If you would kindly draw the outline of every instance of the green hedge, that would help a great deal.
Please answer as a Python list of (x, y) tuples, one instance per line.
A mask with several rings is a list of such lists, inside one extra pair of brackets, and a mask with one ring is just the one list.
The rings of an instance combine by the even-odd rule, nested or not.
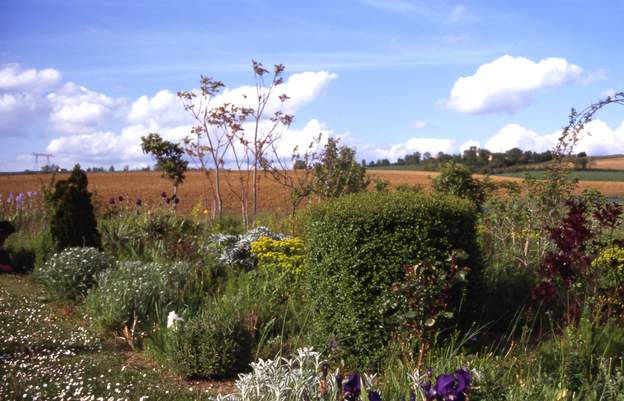
[(391, 193), (360, 193), (322, 204), (311, 211), (305, 229), (306, 263), (306, 281), (312, 309), (313, 328), (310, 333), (310, 341), (324, 349), (335, 339), (338, 345), (336, 357), (344, 358), (347, 363), (371, 366), (380, 361), (389, 339), (390, 326), (384, 323), (389, 307), (384, 304), (389, 287), (403, 276), (403, 266), (422, 260), (446, 260), (450, 251), (461, 249), (468, 254), (467, 266), (472, 270), (467, 279), (474, 281), (480, 262), (475, 228), (477, 212), (472, 202), (451, 196), (428, 196), (416, 193), (395, 192)]

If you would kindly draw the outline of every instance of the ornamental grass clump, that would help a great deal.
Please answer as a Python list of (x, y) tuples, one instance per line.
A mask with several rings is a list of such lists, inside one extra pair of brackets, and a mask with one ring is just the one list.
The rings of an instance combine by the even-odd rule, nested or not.
[(37, 268), (35, 272), (50, 294), (55, 298), (73, 301), (79, 301), (83, 300), (89, 289), (93, 287), (96, 283), (96, 276), (101, 272), (112, 269), (115, 265), (115, 261), (110, 257), (94, 248), (89, 247), (85, 248), (76, 247), (66, 249), (61, 252), (55, 254), (46, 262)]

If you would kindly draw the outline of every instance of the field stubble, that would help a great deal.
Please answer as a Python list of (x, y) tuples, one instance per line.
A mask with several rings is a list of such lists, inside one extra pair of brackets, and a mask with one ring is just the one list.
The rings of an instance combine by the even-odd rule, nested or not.
[[(138, 198), (147, 206), (154, 206), (163, 204), (161, 193), (171, 194), (172, 188), (170, 181), (161, 178), (159, 172), (116, 172), (112, 173), (88, 173), (89, 189), (96, 194), (96, 198), (100, 205), (106, 205), (111, 197), (118, 199), (121, 195), (126, 201), (134, 203)], [(197, 205), (207, 206), (209, 211), (211, 200), (209, 183), (202, 172), (193, 171), (188, 173), (186, 181), (178, 190), (180, 201), (178, 209), (183, 212), (188, 213)], [(263, 212), (285, 214), (290, 211), (289, 190), (275, 181), (270, 175), (262, 173), (260, 177), (258, 211)], [(5, 197), (10, 192), (15, 193), (33, 191), (41, 191), (43, 187), (49, 184), (52, 178), (52, 174), (18, 174), (14, 175), (0, 175), (0, 193)], [(439, 174), (434, 172), (386, 170), (369, 170), (369, 174), (373, 180), (379, 178), (388, 181), (391, 190), (400, 185), (419, 185), (426, 189), (431, 188), (431, 178)], [(240, 203), (235, 192), (238, 188), (238, 172), (224, 172), (223, 177), (223, 189), (224, 205), (227, 212), (236, 213), (240, 212)], [(598, 181), (580, 181), (579, 186), (580, 191), (590, 188), (596, 189), (610, 197), (624, 197), (624, 182)], [(521, 178), (503, 177), (490, 177), (495, 181), (510, 181), (521, 182)], [(67, 178), (67, 174), (57, 174), (56, 180)]]

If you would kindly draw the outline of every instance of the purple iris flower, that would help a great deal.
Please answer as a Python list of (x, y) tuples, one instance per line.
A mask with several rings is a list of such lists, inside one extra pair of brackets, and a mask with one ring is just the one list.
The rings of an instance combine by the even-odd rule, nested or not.
[(429, 398), (427, 399), (442, 401), (465, 401), (467, 392), (470, 390), (471, 374), (465, 369), (458, 369), (454, 374), (444, 374), (437, 377), (435, 387), (431, 393), (425, 395)]
[(360, 375), (356, 372), (349, 374), (347, 381), (344, 385), (344, 400), (351, 401), (357, 401), (361, 392), (361, 384)]
[(382, 401), (380, 396), (378, 392), (374, 391), (368, 391), (368, 400), (371, 401)]
[(457, 382), (457, 391), (464, 393), (468, 392), (470, 389), (470, 385), (472, 377), (468, 370), (464, 368), (456, 370), (455, 375)]

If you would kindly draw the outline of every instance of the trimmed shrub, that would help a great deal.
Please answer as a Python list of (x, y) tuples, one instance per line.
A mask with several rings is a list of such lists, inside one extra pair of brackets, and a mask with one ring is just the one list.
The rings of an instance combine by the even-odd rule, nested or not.
[(36, 273), (39, 278), (52, 296), (59, 299), (66, 299), (74, 301), (81, 301), (86, 295), (88, 290), (93, 287), (96, 281), (96, 275), (101, 272), (110, 269), (114, 266), (114, 261), (107, 255), (100, 252), (94, 248), (77, 248), (68, 248), (59, 253), (54, 254), (50, 259), (41, 266), (37, 267)]
[(87, 190), (88, 182), (86, 174), (76, 165), (67, 180), (61, 180), (55, 183), (53, 191), (48, 191), (45, 196), (46, 206), (49, 210), (50, 218), (50, 229), (56, 250), (60, 251), (66, 248), (79, 246), (101, 248), (100, 236), (97, 230), (97, 225), (91, 200), (92, 194)]
[[(404, 273), (403, 266), (424, 261), (444, 263), (452, 251), (464, 251), (467, 257), (463, 264), (470, 269), (466, 279), (474, 282), (480, 262), (475, 228), (476, 208), (470, 201), (450, 196), (426, 196), (414, 193), (366, 193), (353, 195), (320, 205), (311, 211), (305, 232), (307, 290), (311, 301), (313, 325), (309, 340), (324, 349), (328, 343), (338, 343), (338, 356), (351, 363), (362, 365), (375, 365), (381, 358), (393, 327), (388, 323), (392, 306), (384, 302), (392, 284), (401, 279)], [(453, 294), (453, 301), (457, 304), (461, 294)]]
[(192, 319), (179, 325), (173, 357), (176, 368), (187, 377), (198, 378), (211, 378), (231, 377), (246, 369), (251, 361), (252, 339), (248, 330), (237, 313), (228, 305), (216, 303)]
[(162, 315), (168, 311), (177, 309), (184, 304), (185, 288), (190, 279), (193, 268), (187, 264), (177, 263), (170, 265), (163, 265), (156, 263), (126, 262), (120, 262), (117, 269), (103, 272), (97, 279), (97, 287), (90, 292), (86, 299), (86, 305), (89, 312), (98, 326), (105, 330), (120, 331), (132, 329), (134, 335), (138, 336), (141, 331), (148, 328), (149, 323), (162, 320)]

